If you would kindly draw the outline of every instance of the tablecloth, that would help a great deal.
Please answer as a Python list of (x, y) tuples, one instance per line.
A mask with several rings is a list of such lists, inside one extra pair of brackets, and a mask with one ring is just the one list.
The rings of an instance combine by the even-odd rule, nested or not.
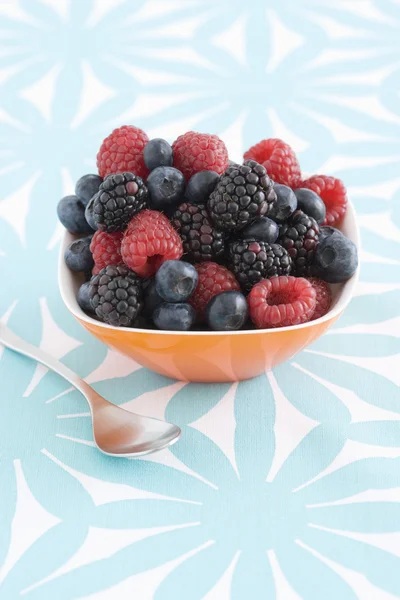
[[(9, 351), (2, 351), (0, 371), (0, 599), (180, 600), (236, 600), (265, 598), (283, 600), (388, 600), (400, 597), (400, 145), (400, 6), (396, 0), (192, 0), (1, 0), (0, 9), (0, 315), (15, 332), (62, 360), (112, 401), (137, 412), (171, 420), (183, 428), (182, 440), (169, 450), (136, 461), (105, 458), (94, 448), (87, 406), (81, 396), (56, 375)], [(358, 213), (362, 236), (362, 277), (350, 307), (331, 331), (292, 360), (257, 379), (236, 384), (199, 385), (176, 382), (150, 372), (111, 351), (84, 332), (62, 304), (57, 285), (57, 253), (62, 230), (56, 220), (56, 204), (82, 174), (95, 171), (96, 150), (115, 125), (134, 123), (154, 136), (172, 139), (189, 129), (218, 133), (227, 142), (231, 157), (238, 160), (249, 145), (269, 136), (282, 137), (296, 149), (304, 170), (342, 177)]]

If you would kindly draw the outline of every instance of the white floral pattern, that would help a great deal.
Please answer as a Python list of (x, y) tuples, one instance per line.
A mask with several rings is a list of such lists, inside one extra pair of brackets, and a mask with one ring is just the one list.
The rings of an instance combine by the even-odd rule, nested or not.
[[(6, 350), (0, 355), (0, 598), (43, 600), (179, 599), (232, 600), (263, 597), (291, 600), (391, 600), (400, 597), (398, 573), (400, 565), (400, 406), (399, 402), (400, 314), (400, 210), (399, 145), (400, 134), (399, 5), (398, 0), (252, 0), (28, 0), (0, 2), (0, 315), (16, 332), (65, 361), (111, 400), (137, 411), (180, 423), (184, 436), (171, 450), (137, 461), (122, 461), (100, 456), (93, 444), (88, 411), (81, 397), (56, 376)], [(54, 206), (81, 174), (95, 170), (95, 154), (103, 137), (117, 124), (133, 123), (170, 140), (190, 128), (217, 133), (225, 139), (234, 160), (261, 137), (281, 136), (293, 145), (306, 172), (325, 172), (343, 177), (358, 213), (362, 236), (362, 276), (353, 303), (333, 329), (310, 348), (269, 374), (241, 384), (197, 385), (171, 381), (109, 351), (82, 330), (63, 306), (55, 280), (60, 233)]]

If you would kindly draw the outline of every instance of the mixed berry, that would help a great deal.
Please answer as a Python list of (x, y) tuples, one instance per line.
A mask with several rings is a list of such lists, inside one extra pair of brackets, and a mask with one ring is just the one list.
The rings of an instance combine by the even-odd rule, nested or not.
[(171, 145), (163, 139), (150, 139), (140, 128), (127, 125), (114, 130), (103, 142), (97, 156), (98, 174), (83, 175), (77, 182), (74, 194), (61, 199), (57, 208), (60, 221), (71, 233), (79, 235), (65, 251), (65, 262), (72, 271), (85, 273), (86, 279), (77, 292), (78, 305), (89, 315), (113, 326), (175, 330), (203, 329), (227, 331), (256, 328), (273, 328), (300, 324), (320, 318), (328, 312), (332, 304), (331, 284), (346, 282), (354, 273), (358, 266), (357, 247), (338, 229), (348, 207), (346, 189), (339, 179), (318, 174), (303, 180), (298, 160), (291, 146), (278, 139), (264, 139), (245, 152), (243, 165), (230, 162), (225, 144), (215, 135), (187, 132)]

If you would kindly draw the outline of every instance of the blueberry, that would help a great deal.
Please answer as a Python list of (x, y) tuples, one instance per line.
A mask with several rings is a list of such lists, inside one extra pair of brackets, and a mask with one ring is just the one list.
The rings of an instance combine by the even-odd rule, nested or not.
[(194, 266), (187, 262), (175, 260), (168, 260), (162, 264), (155, 276), (155, 285), (157, 293), (167, 302), (184, 302), (189, 298), (197, 286), (198, 280), (198, 274)]
[(143, 315), (147, 317), (152, 317), (153, 314), (156, 308), (161, 305), (164, 301), (159, 295), (156, 290), (156, 284), (153, 278), (146, 287), (144, 291), (144, 300)]
[(292, 189), (287, 186), (280, 184), (275, 184), (274, 187), (277, 196), (277, 200), (273, 205), (271, 210), (269, 214), (270, 218), (274, 220), (279, 223), (283, 222), (289, 218), (297, 208), (297, 199)]
[(161, 166), (153, 170), (150, 174), (147, 180), (147, 185), (150, 196), (150, 208), (157, 210), (164, 210), (178, 203), (183, 199), (185, 188), (185, 180), (183, 174), (178, 170), (172, 167), (166, 166)]
[(246, 298), (240, 292), (232, 291), (227, 291), (214, 296), (208, 304), (206, 308), (206, 320), (212, 330), (230, 331), (241, 329), (246, 322), (249, 314)]
[(218, 181), (219, 181), (220, 177), (215, 171), (205, 170), (194, 174), (189, 181), (186, 188), (185, 195), (188, 201), (193, 204), (206, 204), (209, 197), (215, 188)]
[(314, 218), (318, 223), (322, 223), (324, 221), (326, 214), (326, 208), (324, 203), (320, 196), (313, 191), (306, 188), (299, 188), (294, 190), (298, 203), (298, 208), (300, 209), (309, 216)]
[(358, 253), (355, 244), (350, 240), (340, 231), (331, 227), (322, 227), (322, 235), (316, 249), (313, 264), (313, 274), (323, 280), (329, 283), (340, 283), (346, 281), (353, 275), (357, 268), (358, 264)]
[(156, 138), (149, 141), (144, 148), (144, 161), (148, 169), (151, 171), (160, 166), (172, 166), (173, 162), (173, 151), (171, 145), (165, 140), (160, 138)]
[(259, 217), (253, 221), (243, 229), (240, 235), (241, 239), (251, 239), (265, 242), (269, 244), (275, 243), (278, 237), (279, 233), (279, 227), (276, 222), (266, 217)]
[(76, 184), (75, 191), (76, 196), (80, 198), (85, 205), (87, 205), (91, 199), (99, 190), (100, 184), (104, 181), (99, 175), (93, 174), (88, 174), (81, 177)]
[(66, 265), (73, 271), (82, 272), (87, 271), (92, 269), (94, 265), (93, 257), (90, 249), (90, 245), (92, 237), (88, 236), (74, 241), (66, 248), (64, 255)]
[(324, 227), (320, 227), (319, 240), (319, 242), (322, 242), (324, 238), (332, 234), (336, 231), (339, 231), (335, 228), (330, 226), (322, 226)]
[(91, 303), (89, 294), (90, 286), (90, 282), (88, 281), (81, 285), (78, 291), (77, 296), (77, 300), (78, 304), (83, 311), (87, 313), (94, 313)]
[(94, 206), (96, 198), (97, 198), (98, 194), (95, 194), (91, 199), (87, 205), (85, 209), (85, 217), (88, 224), (93, 230), (97, 230), (97, 223), (94, 216)]
[(189, 330), (194, 322), (196, 314), (194, 309), (190, 304), (182, 303), (164, 303), (156, 309), (153, 315), (153, 319), (154, 323), (159, 329), (185, 331)]
[(58, 203), (57, 210), (58, 218), (67, 230), (74, 234), (84, 233), (88, 233), (92, 231), (92, 229), (86, 220), (85, 215), (85, 204), (75, 195), (70, 195), (62, 198)]

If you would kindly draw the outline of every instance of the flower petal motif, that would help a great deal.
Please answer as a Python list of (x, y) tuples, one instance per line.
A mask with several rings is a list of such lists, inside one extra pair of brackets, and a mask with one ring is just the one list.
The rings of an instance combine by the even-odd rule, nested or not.
[(236, 564), (232, 580), (232, 589), (231, 596), (232, 600), (239, 600), (244, 597), (257, 597), (261, 590), (265, 593), (266, 597), (276, 598), (276, 588), (274, 578), (269, 560), (266, 554), (255, 551), (256, 552), (241, 553)]
[(400, 338), (396, 336), (384, 335), (370, 335), (366, 333), (356, 334), (352, 333), (351, 336), (342, 334), (331, 334), (323, 337), (310, 346), (310, 351), (323, 352), (334, 355), (365, 357), (382, 357), (394, 355), (400, 352)]
[[(400, 413), (400, 408), (398, 400), (399, 389), (397, 385), (388, 379), (366, 368), (362, 368), (352, 363), (341, 361), (339, 357), (332, 358), (312, 353), (306, 351), (299, 356), (298, 363), (305, 368), (312, 370), (313, 373), (329, 382), (335, 383), (348, 390), (354, 391), (359, 398), (372, 405), (395, 413)], [(375, 393), (377, 389), (381, 392), (379, 394)]]
[(366, 543), (361, 542), (333, 533), (324, 531), (314, 528), (310, 528), (304, 536), (304, 542), (322, 555), (331, 560), (341, 564), (345, 567), (360, 573), (380, 589), (392, 594), (398, 596), (400, 592), (400, 584), (397, 578), (393, 578), (393, 573), (397, 572), (400, 567), (400, 560), (397, 556)]
[(187, 598), (203, 598), (217, 582), (223, 572), (225, 572), (232, 560), (234, 554), (233, 550), (216, 542), (208, 546), (194, 550), (194, 554), (185, 559), (165, 578), (157, 589), (153, 600), (162, 600), (175, 597), (180, 600), (184, 600)]
[[(400, 481), (400, 474), (399, 470), (400, 462), (400, 458), (376, 458), (357, 460), (341, 468), (310, 483), (296, 492), (305, 504), (312, 504), (334, 502), (345, 497), (354, 496), (370, 489), (388, 489), (398, 486)], [(379, 472), (379, 478), (375, 475)]]
[[(283, 571), (288, 582), (297, 594), (302, 598), (310, 599), (323, 598), (327, 600), (335, 600), (338, 598), (345, 600), (358, 600), (357, 596), (348, 584), (330, 568), (308, 550), (294, 543), (284, 548), (280, 549), (276, 552), (278, 561)], [(301, 569), (297, 568), (301, 564)]]
[[(22, 0), (14, 8), (1, 9), (0, 194), (0, 316), (7, 315), (9, 327), (33, 343), (58, 351), (62, 361), (85, 377), (93, 377), (95, 390), (117, 404), (142, 411), (150, 394), (149, 411), (165, 407), (165, 417), (183, 427), (182, 440), (163, 454), (134, 461), (102, 456), (94, 447), (90, 418), (83, 398), (55, 375), (38, 371), (36, 364), (6, 351), (0, 357), (0, 570), (0, 597), (68, 600), (100, 593), (130, 578), (165, 565), (175, 564), (154, 593), (156, 600), (205, 597), (223, 582), (231, 599), (283, 596), (271, 555), (296, 595), (309, 600), (356, 600), (357, 573), (379, 590), (365, 591), (364, 600), (381, 590), (400, 597), (399, 557), (383, 549), (385, 536), (399, 531), (400, 509), (391, 491), (399, 487), (400, 412), (398, 374), (387, 370), (400, 356), (398, 320), (400, 268), (400, 195), (398, 175), (399, 104), (400, 83), (398, 31), (400, 9), (394, 0), (374, 0), (364, 3), (284, 0), (267, 7), (264, 0), (205, 0), (201, 3), (137, 1), (51, 3)], [(270, 375), (237, 384), (178, 384), (134, 365), (130, 374), (117, 378), (107, 368), (106, 349), (78, 325), (62, 304), (57, 287), (57, 245), (55, 204), (81, 174), (94, 169), (99, 141), (124, 120), (171, 140), (188, 128), (218, 133), (225, 139), (234, 159), (264, 136), (284, 137), (295, 147), (305, 172), (325, 172), (343, 178), (359, 216), (362, 241), (360, 286), (349, 308), (329, 333)], [(19, 523), (27, 522), (27, 495), (54, 521), (25, 547)], [(86, 543), (92, 530), (122, 538), (119, 548), (94, 560)], [(128, 544), (122, 534), (139, 531), (139, 541)], [(18, 557), (14, 548), (26, 548)], [(345, 581), (339, 568), (347, 568)]]
[[(136, 574), (155, 568), (180, 557), (194, 548), (198, 548), (206, 543), (200, 527), (189, 527), (163, 533), (156, 536), (151, 536), (118, 551), (106, 560), (96, 561), (82, 567), (70, 571), (41, 585), (29, 592), (32, 600), (42, 600), (46, 597), (56, 597), (60, 600), (68, 600), (71, 596), (71, 590), (85, 597), (108, 588)], [(52, 551), (49, 546), (47, 552)]]
[(16, 500), (16, 486), (15, 475), (13, 465), (2, 460), (0, 463), (0, 480), (2, 492), (0, 500), (0, 527), (2, 534), (0, 540), (0, 564), (3, 564), (8, 551), (11, 538), (11, 528), (12, 520), (14, 516)]
[(388, 533), (400, 530), (400, 507), (399, 503), (393, 502), (370, 502), (354, 503), (334, 506), (318, 507), (313, 507), (309, 509), (309, 518), (311, 524), (346, 531), (369, 533)]

